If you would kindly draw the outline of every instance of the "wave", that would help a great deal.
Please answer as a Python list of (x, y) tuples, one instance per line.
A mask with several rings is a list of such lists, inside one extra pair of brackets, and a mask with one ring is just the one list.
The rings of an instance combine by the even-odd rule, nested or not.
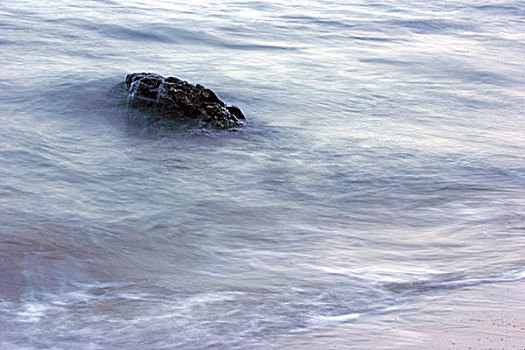
[(456, 289), (485, 284), (515, 282), (525, 280), (525, 270), (521, 271), (515, 270), (496, 276), (496, 275), (489, 277), (470, 277), (458, 275), (452, 275), (448, 274), (434, 278), (417, 280), (408, 282), (391, 282), (384, 285), (387, 290), (395, 294), (418, 294), (438, 290)]
[(197, 45), (209, 46), (241, 50), (297, 50), (297, 47), (286, 45), (277, 45), (273, 43), (260, 42), (259, 40), (240, 40), (237, 36), (234, 40), (223, 35), (221, 36), (202, 30), (195, 30), (185, 29), (164, 23), (150, 24), (150, 23), (131, 26), (127, 24), (122, 25), (116, 24), (93, 23), (90, 21), (76, 22), (79, 20), (75, 20), (74, 25), (89, 31), (95, 31), (107, 38), (128, 41), (141, 42), (152, 42), (194, 46)]

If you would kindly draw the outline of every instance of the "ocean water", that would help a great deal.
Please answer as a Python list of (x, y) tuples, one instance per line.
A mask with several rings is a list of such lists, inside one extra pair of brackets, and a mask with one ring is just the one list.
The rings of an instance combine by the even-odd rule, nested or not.
[[(430, 348), (433, 331), (477, 333), (472, 323), (482, 313), (498, 313), (501, 309), (519, 314), (525, 310), (525, 297), (516, 291), (525, 290), (525, 134), (524, 3), (520, 1), (394, 1), (292, 0), (288, 1), (4, 0), (0, 6), (0, 349), (371, 349)], [(114, 88), (130, 72), (154, 72), (209, 86), (225, 101), (239, 105), (248, 119), (247, 126), (236, 132), (182, 129), (175, 126), (149, 122), (147, 116), (129, 108)], [(458, 315), (470, 323), (447, 322)]]

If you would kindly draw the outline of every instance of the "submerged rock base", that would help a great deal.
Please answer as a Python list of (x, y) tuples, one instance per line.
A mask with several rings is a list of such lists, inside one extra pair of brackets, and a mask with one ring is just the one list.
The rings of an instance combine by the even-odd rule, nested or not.
[(213, 91), (199, 84), (194, 85), (174, 77), (165, 78), (155, 73), (133, 73), (127, 75), (125, 83), (129, 93), (129, 99), (131, 106), (146, 109), (151, 111), (160, 118), (173, 120), (177, 122), (190, 124), (199, 127), (211, 126), (218, 128), (229, 128), (242, 126), (245, 118), (240, 109), (233, 105), (227, 105), (217, 97)]

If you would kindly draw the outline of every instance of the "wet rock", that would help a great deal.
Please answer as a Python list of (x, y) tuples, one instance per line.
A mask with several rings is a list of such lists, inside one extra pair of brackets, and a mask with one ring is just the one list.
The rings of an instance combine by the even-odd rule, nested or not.
[(125, 83), (129, 94), (129, 103), (134, 107), (147, 109), (160, 118), (170, 119), (182, 123), (186, 123), (197, 126), (212, 126), (218, 128), (231, 128), (243, 125), (244, 115), (238, 107), (233, 105), (227, 105), (211, 90), (199, 84), (194, 85), (174, 77), (165, 78), (157, 74), (151, 73), (133, 73), (127, 75)]

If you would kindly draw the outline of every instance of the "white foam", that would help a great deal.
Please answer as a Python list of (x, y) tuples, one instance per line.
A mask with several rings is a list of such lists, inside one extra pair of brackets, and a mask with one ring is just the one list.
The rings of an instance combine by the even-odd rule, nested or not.
[(360, 317), (360, 313), (353, 313), (349, 314), (346, 314), (334, 316), (317, 316), (312, 319), (317, 323), (323, 324), (338, 323), (342, 323), (356, 320)]
[(23, 322), (39, 322), (41, 318), (45, 316), (45, 314), (50, 308), (49, 306), (41, 303), (32, 302), (30, 303), (26, 303), (21, 310), (17, 311), (18, 321)]

